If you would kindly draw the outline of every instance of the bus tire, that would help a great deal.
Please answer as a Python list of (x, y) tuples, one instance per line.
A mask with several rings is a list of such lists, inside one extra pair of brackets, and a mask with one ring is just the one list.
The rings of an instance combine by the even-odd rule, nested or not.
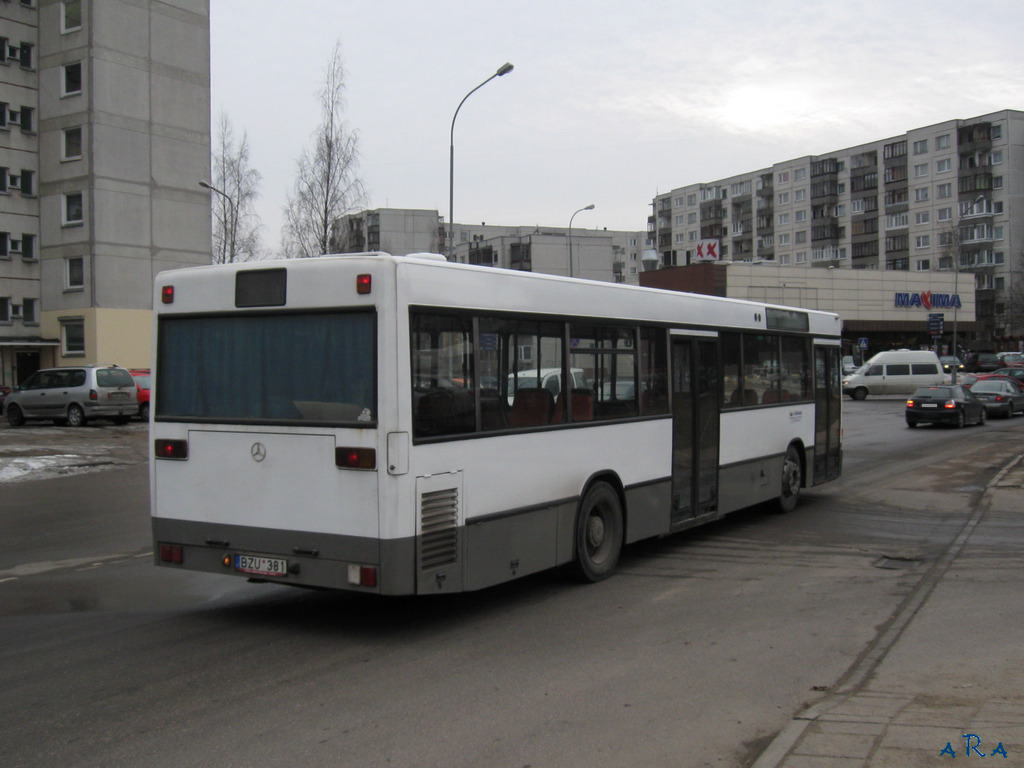
[(792, 511), (796, 508), (799, 498), (802, 481), (802, 468), (800, 454), (796, 447), (791, 445), (787, 450), (782, 467), (781, 487), (779, 496), (776, 501), (776, 508), (779, 513), (787, 513)]
[(858, 387), (852, 391), (851, 396), (853, 400), (861, 401), (865, 400), (868, 395), (868, 390), (864, 387)]
[(589, 488), (583, 498), (576, 516), (574, 543), (574, 559), (569, 569), (570, 575), (580, 581), (594, 583), (605, 579), (612, 575), (617, 565), (624, 538), (624, 524), (622, 507), (618, 493), (612, 486), (604, 482), (597, 482)]

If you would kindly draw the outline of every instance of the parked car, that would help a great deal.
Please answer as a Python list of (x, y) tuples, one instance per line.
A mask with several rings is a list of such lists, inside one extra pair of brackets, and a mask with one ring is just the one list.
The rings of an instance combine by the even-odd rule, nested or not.
[(964, 364), (955, 356), (950, 356), (940, 356), (940, 360), (942, 367), (944, 373), (950, 374), (955, 370), (961, 373), (964, 369)]
[(858, 367), (853, 356), (843, 356), (842, 361), (843, 376), (855, 373)]
[(12, 388), (7, 386), (0, 386), (0, 412), (3, 408), (3, 405), (8, 394), (12, 393)]
[(62, 425), (83, 426), (90, 418), (108, 418), (119, 424), (124, 424), (138, 412), (138, 389), (129, 372), (122, 367), (110, 365), (85, 365), (70, 367), (42, 369), (31, 376), (8, 396), (4, 404), (4, 413), (9, 424), (14, 427), (22, 426), (28, 419), (46, 419)]
[(965, 364), (965, 370), (972, 373), (979, 372), (990, 372), (1002, 367), (1004, 367), (998, 356), (995, 353), (983, 352), (971, 354)]
[(990, 375), (994, 376), (1003, 376), (1011, 378), (1024, 385), (1024, 366), (1019, 367), (1011, 367), (999, 369), (995, 371)]
[(1002, 366), (1017, 366), (1024, 367), (1024, 354), (1013, 352), (1006, 352), (997, 354)]
[(151, 373), (150, 369), (130, 369), (129, 372), (135, 382), (138, 389), (138, 414), (142, 420), (149, 421), (150, 401)]
[(989, 373), (967, 374), (961, 377), (958, 383), (968, 388), (972, 388), (977, 382), (993, 379), (1001, 379), (1012, 380), (1013, 377), (995, 372)]
[(967, 423), (985, 424), (987, 416), (986, 407), (968, 388), (956, 385), (919, 387), (906, 402), (905, 414), (907, 426), (913, 428), (922, 423), (933, 423), (948, 424), (961, 428)]
[(1005, 418), (1010, 418), (1015, 411), (1024, 414), (1024, 391), (1014, 380), (994, 377), (976, 383), (970, 388), (971, 393), (983, 402), (990, 414), (999, 415)]

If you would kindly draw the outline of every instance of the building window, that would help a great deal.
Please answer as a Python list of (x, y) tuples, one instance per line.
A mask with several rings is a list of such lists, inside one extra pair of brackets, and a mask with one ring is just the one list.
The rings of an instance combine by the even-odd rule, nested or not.
[(807, 231), (805, 230), (795, 232), (794, 244), (803, 244), (807, 242)]
[(915, 201), (919, 202), (923, 202), (929, 200), (929, 189), (926, 187), (923, 187), (915, 189)]
[(38, 320), (36, 309), (36, 299), (32, 298), (24, 298), (22, 306), (22, 320), (24, 324), (36, 324)]
[(797, 210), (794, 214), (794, 222), (801, 222), (806, 221), (807, 217), (807, 210)]
[(34, 196), (34, 172), (29, 170), (21, 169), (18, 186), (22, 195), (25, 196)]
[(915, 238), (915, 247), (919, 249), (924, 248), (930, 247), (930, 235), (922, 235)]
[(936, 161), (936, 173), (943, 173), (951, 171), (951, 159), (945, 159)]
[(790, 222), (790, 213), (780, 213), (778, 216), (778, 223), (780, 226), (784, 225), (788, 225)]
[(62, 161), (82, 159), (82, 126), (77, 126), (63, 130)]
[(947, 207), (938, 209), (938, 221), (948, 221), (952, 220), (952, 207)]
[(930, 271), (930, 259), (922, 259), (916, 261), (916, 271)]
[(9, 324), (11, 321), (11, 299), (8, 297), (0, 297), (0, 324)]
[(65, 0), (62, 4), (62, 24), (61, 28), (63, 34), (81, 29), (82, 23), (82, 13), (81, 0)]
[(807, 252), (805, 251), (795, 253), (795, 263), (800, 264), (805, 264), (807, 261)]
[(783, 205), (790, 203), (790, 192), (782, 192), (778, 194), (778, 204)]
[(83, 195), (80, 191), (76, 193), (68, 193), (64, 195), (63, 219), (62, 224), (65, 226), (76, 226), (84, 223), (83, 212)]
[(77, 257), (68, 257), (65, 262), (66, 269), (65, 273), (66, 285), (66, 290), (82, 290), (84, 287), (84, 257), (79, 256)]
[(946, 183), (938, 185), (937, 190), (937, 198), (948, 198), (952, 196), (952, 183)]
[(786, 246), (790, 245), (790, 236), (787, 232), (787, 234), (778, 234), (778, 244), (781, 246)]
[(989, 154), (989, 165), (995, 165), (1003, 163), (1003, 151), (995, 151)]
[(913, 144), (913, 152), (915, 155), (919, 154), (928, 153), (928, 142), (926, 138), (925, 140), (915, 141)]
[(937, 136), (935, 145), (937, 150), (948, 149), (951, 147), (951, 134), (946, 134), (938, 137)]
[(20, 245), (21, 252), (23, 260), (28, 261), (33, 261), (36, 259), (35, 244), (36, 235), (32, 234), (23, 234)]
[(855, 214), (859, 213), (863, 213), (865, 210), (865, 203), (863, 198), (859, 199), (851, 201), (851, 212)]
[(927, 176), (929, 172), (928, 166), (927, 162), (922, 164), (918, 164), (914, 166), (914, 174), (915, 178), (918, 178)]
[(992, 189), (1003, 189), (1003, 177), (999, 176), (997, 177), (993, 177), (992, 182)]
[(64, 65), (63, 69), (62, 96), (67, 96), (81, 94), (82, 90), (82, 62), (75, 62), (70, 64)]
[(60, 320), (61, 326), (61, 336), (62, 354), (65, 356), (80, 356), (85, 354), (85, 330), (83, 318), (63, 318)]
[(807, 193), (807, 189), (797, 189), (794, 194), (794, 201), (801, 202), (806, 200)]
[(783, 171), (778, 174), (778, 179), (777, 179), (779, 183), (789, 183), (790, 179), (790, 173), (787, 171)]
[(806, 168), (799, 168), (794, 171), (794, 181), (800, 181), (806, 179), (806, 175), (807, 173)]

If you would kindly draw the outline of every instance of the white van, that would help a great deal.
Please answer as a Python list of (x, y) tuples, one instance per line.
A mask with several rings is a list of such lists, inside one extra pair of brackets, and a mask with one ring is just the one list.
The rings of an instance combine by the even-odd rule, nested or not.
[(949, 376), (944, 373), (939, 359), (935, 351), (915, 351), (903, 349), (881, 352), (875, 355), (853, 374), (843, 377), (843, 392), (856, 400), (863, 400), (869, 395), (896, 394), (912, 394), (918, 387), (949, 384)]

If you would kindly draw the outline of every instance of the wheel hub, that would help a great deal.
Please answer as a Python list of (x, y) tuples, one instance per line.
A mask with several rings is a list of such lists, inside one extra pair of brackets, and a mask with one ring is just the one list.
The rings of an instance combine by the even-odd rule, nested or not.
[(600, 547), (604, 540), (605, 536), (605, 524), (602, 518), (598, 516), (590, 516), (587, 522), (586, 538), (588, 546), (594, 549)]

